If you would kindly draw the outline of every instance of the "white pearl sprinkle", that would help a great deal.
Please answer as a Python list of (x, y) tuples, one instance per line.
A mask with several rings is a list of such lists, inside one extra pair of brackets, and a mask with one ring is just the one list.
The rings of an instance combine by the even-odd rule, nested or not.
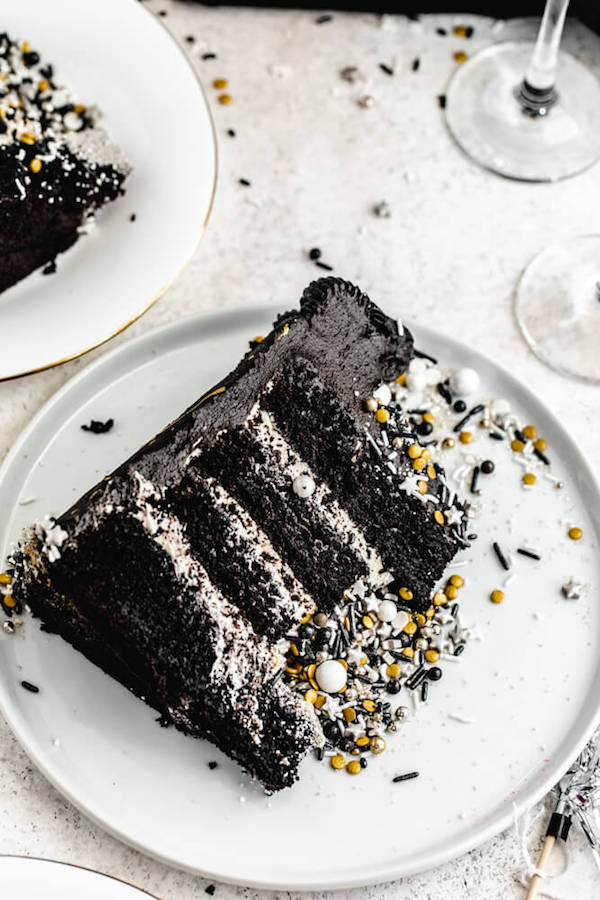
[(379, 620), (384, 623), (392, 622), (397, 614), (397, 608), (395, 603), (391, 600), (383, 600), (380, 604), (377, 613)]
[(327, 660), (319, 665), (316, 670), (315, 675), (316, 680), (321, 690), (327, 693), (337, 693), (346, 685), (347, 677), (347, 672), (343, 665), (337, 660)]
[(459, 369), (452, 373), (449, 382), (451, 392), (460, 396), (465, 396), (473, 393), (478, 389), (480, 380), (477, 372), (473, 369), (465, 367)]
[(395, 633), (396, 632), (402, 631), (404, 627), (408, 624), (410, 618), (407, 612), (401, 609), (397, 614), (392, 621), (392, 627)]
[(311, 476), (304, 474), (296, 477), (293, 482), (293, 490), (296, 495), (304, 499), (309, 497), (315, 492), (315, 482)]

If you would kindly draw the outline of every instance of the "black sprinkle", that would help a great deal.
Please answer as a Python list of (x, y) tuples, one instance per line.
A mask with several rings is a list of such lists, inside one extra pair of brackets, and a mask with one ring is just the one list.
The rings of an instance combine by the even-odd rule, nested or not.
[(466, 38), (470, 38), (472, 37), (474, 32), (474, 28), (471, 26), (467, 26), (465, 30), (465, 36)]
[(210, 761), (208, 764), (208, 768), (211, 770), (213, 770), (217, 768), (218, 767), (218, 763), (215, 761)]
[(168, 15), (168, 11), (164, 10), (160, 10), (158, 13), (158, 16), (162, 17), (166, 17)]
[(394, 76), (394, 69), (384, 63), (379, 63), (379, 68), (385, 73), (390, 76)]
[(309, 258), (312, 260), (316, 260), (320, 258), (322, 254), (322, 251), (317, 247), (313, 247), (309, 252)]
[(510, 566), (506, 558), (497, 542), (493, 542), (492, 546), (497, 557), (501, 565), (506, 571), (510, 571)]
[(188, 43), (192, 44), (195, 42), (196, 38), (192, 35), (188, 35), (185, 37), (185, 41)]
[(368, 763), (366, 758), (362, 757), (361, 757), (359, 761), (362, 769), (367, 768)]
[(165, 728), (169, 727), (171, 725), (171, 721), (166, 716), (162, 715), (155, 719), (155, 721), (161, 726), (159, 727)]
[(240, 178), (239, 180), (239, 184), (243, 186), (247, 186), (247, 187), (251, 186), (251, 182), (249, 180), (244, 178)]
[(481, 465), (481, 472), (484, 474), (490, 474), (495, 470), (495, 466), (492, 460), (484, 460)]
[(522, 548), (518, 548), (517, 553), (535, 560), (541, 560), (541, 556), (535, 552)]
[(392, 780), (393, 783), (398, 783), (416, 778), (419, 776), (419, 772), (415, 771), (416, 772), (411, 772), (396, 776)]
[(42, 275), (48, 275), (53, 274), (57, 271), (56, 260), (52, 260), (46, 264), (42, 270)]
[(205, 889), (205, 893), (206, 893), (211, 896), (215, 895), (216, 887), (214, 884), (209, 884)]
[(415, 357), (426, 359), (436, 365), (438, 361), (437, 359), (431, 356), (424, 352), (414, 348), (413, 352)]
[(321, 15), (315, 19), (315, 24), (319, 25), (324, 24), (333, 20), (333, 16), (329, 14), (323, 14), (325, 15)]
[(419, 70), (420, 66), (420, 58), (415, 58), (412, 63), (411, 67), (413, 72), (415, 72)]
[(498, 432), (489, 432), (489, 437), (495, 440), (499, 441), (503, 441), (505, 436)]
[(91, 420), (89, 425), (85, 424), (81, 426), (82, 430), (96, 434), (101, 434), (109, 432), (114, 426), (114, 418), (110, 418), (104, 422), (96, 420)]
[(514, 434), (515, 438), (519, 440), (523, 443), (525, 444), (527, 443), (527, 439), (524, 435), (519, 429), (515, 429)]
[(429, 680), (433, 681), (437, 681), (441, 679), (443, 674), (441, 667), (434, 666), (428, 670), (427, 676)]
[(453, 406), (453, 410), (458, 413), (466, 412), (465, 411), (467, 407), (465, 401), (461, 399), (459, 399), (454, 402)]
[(437, 391), (448, 404), (452, 404), (452, 397), (448, 387), (442, 383), (437, 383)]
[(439, 107), (442, 109), (446, 109), (446, 101), (447, 99), (445, 94), (442, 94), (437, 97)]
[(484, 408), (483, 404), (478, 404), (471, 409), (459, 422), (455, 425), (453, 430), (455, 433), (461, 431), (464, 425), (475, 415), (483, 410)]
[(478, 536), (478, 534), (476, 533), (472, 533), (467, 535), (467, 539), (470, 541), (476, 540)]
[(416, 12), (407, 12), (406, 15), (408, 20), (411, 21), (420, 21), (420, 13)]
[(460, 644), (456, 646), (453, 655), (456, 657), (460, 656), (463, 652), (465, 648), (465, 644)]
[(216, 53), (211, 52), (207, 52), (207, 53), (202, 54), (201, 59), (204, 60), (209, 60), (216, 59), (217, 57)]
[(548, 457), (541, 451), (535, 448), (534, 449), (534, 453), (538, 459), (539, 459), (546, 465), (550, 465), (550, 461)]
[(427, 679), (425, 679), (422, 684), (421, 689), (421, 699), (424, 703), (427, 700), (429, 688), (429, 683)]
[(40, 688), (26, 680), (21, 681), (21, 686), (26, 690), (32, 693), (39, 693)]
[(459, 605), (460, 604), (456, 603), (451, 607), (450, 611), (453, 618), (454, 618), (458, 615), (459, 609)]
[(281, 668), (274, 677), (271, 682), (271, 686), (277, 683), (282, 677), (284, 673), (284, 668)]
[(476, 493), (480, 470), (480, 466), (474, 466), (473, 470), (470, 488), (471, 493)]
[(137, 217), (135, 213), (132, 213), (129, 218), (130, 222), (135, 222)]
[(333, 271), (333, 266), (330, 265), (319, 260), (317, 260), (315, 264), (320, 268), (325, 270), (328, 271)]
[(228, 136), (232, 137), (232, 138), (236, 136), (236, 133), (234, 129), (230, 128), (227, 131)]
[(322, 761), (324, 757), (324, 748), (322, 747), (317, 747), (315, 750), (315, 754), (316, 758), (318, 761)]
[(447, 36), (448, 33), (447, 30), (441, 27), (437, 27), (439, 28), (436, 28), (436, 33), (441, 36)]

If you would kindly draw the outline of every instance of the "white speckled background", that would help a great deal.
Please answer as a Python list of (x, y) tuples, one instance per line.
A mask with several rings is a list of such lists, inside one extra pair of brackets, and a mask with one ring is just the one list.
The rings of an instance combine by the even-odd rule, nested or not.
[[(534, 35), (535, 22), (497, 24), (475, 17), (425, 17), (419, 24), (398, 18), (336, 13), (332, 21), (317, 27), (313, 13), (209, 9), (188, 3), (153, 0), (147, 7), (169, 12), (162, 21), (179, 38), (194, 34), (197, 43), (184, 46), (195, 61), (213, 106), (220, 147), (220, 180), (214, 210), (204, 239), (189, 267), (162, 301), (111, 346), (185, 314), (247, 303), (279, 302), (283, 309), (295, 303), (306, 282), (321, 274), (307, 258), (306, 249), (318, 245), (336, 273), (357, 282), (388, 310), (422, 323), (442, 323), (448, 334), (470, 341), (525, 379), (562, 417), (593, 463), (600, 463), (600, 429), (595, 428), (600, 390), (565, 380), (543, 367), (529, 352), (516, 329), (511, 306), (513, 287), (522, 268), (539, 249), (559, 238), (600, 231), (600, 167), (554, 186), (511, 183), (479, 170), (460, 154), (447, 135), (436, 97), (443, 92), (454, 66), (453, 50), (472, 52), (498, 39)], [(0, 723), (0, 847), (2, 852), (46, 856), (92, 867), (132, 882), (166, 900), (203, 897), (206, 881), (165, 867), (125, 847), (82, 818), (34, 769), (4, 724)], [(497, 900), (525, 897), (518, 881), (524, 869), (517, 835), (513, 829), (469, 855), (432, 872), (384, 886), (339, 893), (340, 900)], [(51, 394), (101, 350), (84, 359), (20, 381), (0, 384), (0, 459), (32, 415)], [(564, 900), (592, 900), (600, 895), (600, 877), (585, 843), (575, 830), (570, 840), (568, 870), (546, 885), (546, 895)], [(576, 23), (569, 23), (563, 44), (600, 73), (600, 39)], [(291, 900), (298, 895), (285, 892), (264, 893), (217, 884), (215, 897), (230, 899)], [(312, 855), (328, 852), (319, 834), (297, 836), (290, 822), (290, 841), (298, 841), (309, 868)], [(469, 41), (435, 35), (436, 25), (474, 24), (475, 36)], [(211, 82), (217, 76), (228, 77), (234, 103), (219, 107)], [(367, 80), (352, 86), (338, 78), (340, 68), (357, 64)], [(393, 206), (390, 220), (372, 215), (373, 204), (385, 199)], [(373, 109), (360, 109), (355, 100), (366, 92), (376, 99)], [(357, 841), (370, 825), (357, 817)], [(392, 78), (378, 68), (381, 61), (395, 68)], [(529, 849), (537, 849), (538, 830), (531, 830)], [(201, 61), (202, 52), (216, 52), (217, 60)], [(564, 868), (563, 855), (557, 851), (556, 870)], [(418, 73), (410, 70), (415, 56), (421, 61)], [(313, 900), (326, 900), (335, 895), (318, 893)], [(249, 188), (237, 183), (242, 176), (252, 182)]]

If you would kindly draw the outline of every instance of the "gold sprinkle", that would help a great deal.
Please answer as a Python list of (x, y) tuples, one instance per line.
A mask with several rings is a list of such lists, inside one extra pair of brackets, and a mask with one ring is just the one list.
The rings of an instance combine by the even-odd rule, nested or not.
[(291, 653), (295, 656), (299, 656), (299, 651), (295, 643), (291, 642), (290, 647)]
[(466, 62), (468, 58), (468, 54), (463, 51), (456, 51), (453, 55), (454, 60), (458, 63), (462, 63)]
[(431, 457), (431, 451), (427, 448), (423, 448), (420, 458), (424, 460), (429, 460)]
[(402, 655), (403, 655), (408, 658), (412, 659), (414, 656), (414, 649), (411, 647), (407, 647), (402, 650)]
[(379, 408), (374, 416), (379, 423), (383, 424), (388, 422), (390, 418), (390, 414), (388, 410), (384, 408)]
[(435, 467), (431, 464), (427, 466), (427, 474), (429, 478), (429, 479), (433, 480), (437, 478), (437, 473)]
[(7, 608), (11, 609), (15, 607), (17, 603), (15, 599), (12, 594), (8, 593), (2, 597), (2, 601)]
[(400, 673), (400, 668), (397, 663), (393, 663), (388, 665), (386, 671), (387, 676), (391, 678), (397, 678)]
[(522, 480), (525, 485), (534, 485), (536, 482), (536, 475), (528, 472), (523, 475)]
[(449, 600), (453, 600), (457, 599), (458, 595), (458, 588), (450, 584), (448, 584), (445, 589), (444, 592), (446, 596)]
[(355, 742), (357, 747), (364, 747), (368, 745), (369, 743), (369, 739), (367, 736), (363, 735), (363, 736), (358, 737)]
[(348, 668), (348, 665), (345, 659), (341, 658), (337, 659), (337, 660), (343, 667), (347, 672)]
[(23, 53), (28, 53), (30, 50), (30, 43), (26, 41), (24, 41), (22, 47)]
[(35, 136), (30, 132), (23, 132), (20, 137), (20, 141), (24, 144), (32, 146), (35, 142)]
[(251, 342), (254, 343), (262, 343), (264, 339), (264, 336), (262, 335), (258, 335), (254, 337)]
[(220, 94), (218, 97), (218, 102), (222, 105), (228, 105), (232, 102), (232, 98), (230, 94), (224, 93), (225, 94)]
[(413, 618), (416, 623), (418, 627), (422, 627), (426, 625), (426, 618), (423, 614), (419, 613), (418, 613), (413, 616)]
[(48, 81), (44, 79), (43, 79), (38, 82), (38, 89), (40, 92), (44, 92), (48, 90), (50, 86)]
[(433, 597), (433, 606), (440, 606), (444, 605), (448, 602), (448, 598), (444, 592), (438, 591)]
[(413, 593), (406, 587), (401, 587), (399, 590), (399, 595), (403, 600), (409, 601), (413, 599)]
[(425, 616), (429, 619), (433, 618), (435, 614), (435, 608), (431, 605), (426, 611)]
[(578, 527), (571, 527), (568, 532), (569, 538), (573, 540), (580, 540), (583, 535), (582, 529)]
[(367, 629), (372, 629), (374, 626), (374, 621), (368, 614), (362, 617), (362, 622), (363, 626)]
[(420, 494), (424, 494), (423, 495), (427, 493), (428, 487), (427, 482), (420, 479), (417, 483), (417, 488)]
[(426, 460), (422, 458), (417, 458), (413, 460), (413, 470), (418, 472), (423, 470), (426, 468), (427, 464)]
[(449, 583), (454, 587), (459, 588), (463, 586), (465, 582), (463, 577), (457, 574), (452, 574), (449, 579)]
[(358, 760), (351, 760), (346, 767), (347, 772), (351, 775), (355, 775), (360, 774), (362, 770), (362, 766)]
[(462, 431), (459, 435), (459, 439), (461, 443), (466, 444), (471, 443), (473, 439), (472, 433), (468, 431)]
[(405, 385), (406, 383), (407, 377), (406, 373), (402, 373), (404, 374), (399, 375), (395, 380), (396, 383), (400, 385)]
[(355, 721), (357, 716), (356, 712), (352, 707), (348, 707), (343, 710), (343, 715), (346, 721), (346, 722), (350, 723)]
[(409, 458), (414, 460), (420, 457), (423, 451), (423, 449), (418, 443), (414, 443), (409, 446), (407, 451)]
[(0, 573), (0, 584), (7, 585), (12, 583), (12, 577), (6, 572), (2, 572), (4, 573)]
[(467, 37), (468, 31), (467, 27), (462, 25), (454, 26), (453, 30), (453, 34), (458, 37), (465, 38)]
[(432, 663), (437, 662), (440, 658), (440, 652), (434, 649), (430, 649), (425, 652), (425, 658), (427, 662)]
[(379, 406), (377, 399), (373, 397), (369, 397), (365, 402), (365, 407), (367, 411), (371, 412), (375, 412)]
[(316, 699), (314, 703), (314, 704), (317, 709), (321, 709), (325, 703), (326, 699), (325, 695), (319, 694)]
[(378, 735), (375, 735), (370, 739), (369, 748), (374, 755), (378, 755), (384, 752), (386, 748), (386, 743), (384, 738)]
[(417, 630), (417, 625), (413, 621), (409, 621), (403, 628), (403, 632), (411, 636), (415, 634)]
[(318, 697), (317, 693), (313, 688), (307, 690), (304, 695), (304, 699), (308, 702), (313, 705), (315, 704)]
[(455, 442), (453, 438), (447, 437), (442, 442), (442, 449), (451, 449), (455, 446)]
[(375, 712), (376, 708), (376, 705), (374, 701), (367, 699), (362, 702), (362, 705), (364, 709), (368, 712)]
[(546, 441), (542, 438), (539, 438), (535, 440), (533, 445), (535, 449), (539, 451), (540, 452), (542, 452), (546, 450), (547, 445)]
[(435, 510), (434, 514), (434, 518), (437, 523), (441, 525), (443, 525), (445, 521), (444, 515), (443, 514), (441, 510)]
[(228, 80), (224, 78), (216, 78), (213, 82), (213, 87), (218, 90), (225, 90), (228, 86)]
[(346, 765), (346, 761), (344, 756), (340, 754), (335, 754), (331, 759), (331, 765), (333, 769), (339, 770), (343, 769)]
[(86, 110), (86, 106), (82, 104), (75, 104), (74, 107), (74, 112), (78, 114), (82, 113)]
[(502, 602), (504, 598), (504, 591), (496, 589), (491, 592), (490, 597), (491, 601), (497, 604)]
[(423, 421), (428, 423), (430, 424), (434, 424), (435, 422), (435, 416), (430, 412), (425, 412), (422, 417)]
[(533, 440), (537, 435), (537, 430), (533, 425), (528, 425), (523, 428), (522, 432), (525, 437), (529, 440)]
[(516, 439), (512, 440), (510, 445), (512, 450), (515, 452), (522, 452), (525, 446), (525, 444), (521, 440)]

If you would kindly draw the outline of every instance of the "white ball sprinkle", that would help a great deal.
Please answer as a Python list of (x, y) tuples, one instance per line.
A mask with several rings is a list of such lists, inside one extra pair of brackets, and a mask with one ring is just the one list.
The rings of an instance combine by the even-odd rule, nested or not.
[(311, 476), (304, 474), (296, 477), (293, 482), (293, 490), (295, 494), (301, 498), (305, 499), (311, 496), (315, 490), (315, 482)]
[(451, 393), (461, 396), (465, 396), (473, 393), (478, 389), (480, 381), (478, 373), (473, 369), (466, 367), (459, 369), (452, 373), (449, 382)]
[(392, 621), (392, 627), (395, 632), (402, 631), (403, 629), (409, 621), (409, 616), (407, 612), (401, 609), (397, 614)]
[(347, 672), (343, 665), (337, 660), (327, 660), (319, 665), (316, 670), (315, 675), (316, 680), (321, 690), (327, 693), (337, 693), (346, 685), (347, 677)]
[(407, 375), (406, 386), (410, 392), (422, 392), (427, 385), (427, 374), (423, 371), (416, 371), (414, 372), (410, 371)]
[(372, 396), (378, 400), (380, 404), (384, 406), (388, 406), (392, 399), (392, 395), (391, 390), (388, 385), (382, 384), (373, 392)]
[(395, 603), (390, 600), (383, 600), (380, 604), (377, 613), (379, 620), (384, 623), (392, 622), (397, 614), (397, 608)]

